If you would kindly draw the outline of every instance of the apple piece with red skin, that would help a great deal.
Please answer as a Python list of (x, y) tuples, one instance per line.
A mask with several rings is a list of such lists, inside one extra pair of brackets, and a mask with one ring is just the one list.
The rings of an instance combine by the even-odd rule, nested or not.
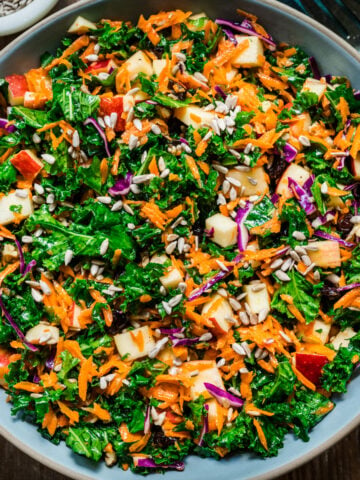
[(80, 307), (74, 302), (71, 308), (69, 319), (69, 329), (78, 331), (81, 330), (81, 326), (79, 321), (79, 317), (82, 311)]
[(125, 131), (125, 119), (121, 118), (123, 111), (123, 96), (118, 95), (111, 97), (102, 97), (100, 101), (100, 115), (103, 116), (107, 115), (111, 115), (111, 113), (117, 113), (117, 122), (115, 126), (115, 131)]
[(10, 363), (10, 358), (12, 354), (7, 350), (1, 347), (0, 348), (0, 385), (3, 386), (6, 384), (4, 377), (8, 372), (8, 366)]
[(8, 94), (9, 102), (11, 106), (22, 105), (24, 102), (24, 98), (25, 92), (29, 90), (28, 84), (26, 79), (24, 75), (13, 74), (5, 77), (5, 79), (8, 84)]
[(97, 74), (103, 72), (109, 73), (113, 68), (113, 70), (117, 68), (117, 66), (113, 60), (111, 59), (107, 59), (98, 61), (92, 63), (86, 68), (85, 73), (90, 73)]
[(319, 385), (323, 367), (328, 363), (328, 359), (325, 355), (306, 353), (296, 353), (295, 362), (296, 367), (299, 372), (303, 374), (307, 379), (317, 386)]
[(43, 164), (39, 158), (30, 150), (22, 150), (15, 155), (9, 160), (12, 164), (20, 173), (24, 178), (28, 180), (32, 180), (36, 177), (43, 167)]

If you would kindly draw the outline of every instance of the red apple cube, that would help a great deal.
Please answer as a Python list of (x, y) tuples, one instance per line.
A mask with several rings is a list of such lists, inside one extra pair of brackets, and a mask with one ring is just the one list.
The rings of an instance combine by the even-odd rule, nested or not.
[(4, 77), (8, 84), (8, 93), (9, 101), (10, 105), (14, 106), (18, 105), (22, 105), (24, 101), (24, 96), (26, 91), (29, 90), (27, 81), (24, 75), (13, 74), (15, 75), (11, 75)]
[(328, 363), (327, 357), (323, 355), (306, 353), (296, 353), (295, 361), (297, 369), (309, 380), (314, 384), (318, 386), (319, 385), (323, 367)]
[(24, 178), (28, 180), (32, 180), (36, 177), (43, 167), (43, 164), (39, 158), (30, 150), (22, 150), (13, 156), (10, 160), (12, 164), (20, 173)]
[(105, 97), (101, 98), (100, 105), (100, 114), (103, 116), (107, 115), (111, 115), (111, 113), (117, 113), (117, 122), (115, 127), (115, 131), (124, 131), (125, 127), (125, 120), (121, 116), (123, 112), (123, 96), (118, 95), (111, 97)]
[(114, 69), (118, 67), (112, 59), (107, 59), (105, 60), (97, 61), (92, 63), (86, 68), (85, 73), (90, 73), (97, 74), (102, 72), (111, 73), (112, 69)]
[(8, 372), (8, 366), (10, 363), (10, 359), (11, 353), (7, 350), (1, 347), (0, 348), (0, 385), (3, 386), (6, 384), (4, 377)]

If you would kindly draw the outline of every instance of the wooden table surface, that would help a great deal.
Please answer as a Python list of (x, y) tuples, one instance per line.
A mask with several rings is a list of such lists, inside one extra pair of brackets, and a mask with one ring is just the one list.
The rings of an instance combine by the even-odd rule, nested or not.
[[(278, 480), (360, 480), (360, 427), (330, 449), (307, 464), (279, 478)], [(62, 475), (54, 472), (37, 462), (20, 451), (5, 439), (0, 436), (0, 480), (49, 480), (68, 480)], [(60, 0), (53, 11), (60, 9), (75, 2), (77, 0)], [(0, 37), (0, 49), (1, 49), (17, 35), (6, 37)], [(119, 470), (119, 478), (121, 478), (121, 474)]]

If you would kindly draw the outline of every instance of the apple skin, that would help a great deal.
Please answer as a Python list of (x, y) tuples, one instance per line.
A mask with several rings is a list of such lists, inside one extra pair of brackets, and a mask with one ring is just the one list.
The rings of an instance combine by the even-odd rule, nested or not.
[(9, 102), (11, 106), (22, 105), (24, 102), (24, 98), (25, 92), (29, 90), (27, 81), (24, 75), (13, 74), (5, 77), (5, 79), (8, 84), (8, 90)]
[(110, 73), (111, 68), (115, 69), (117, 67), (113, 60), (109, 59), (98, 61), (92, 63), (86, 68), (85, 73), (92, 73), (97, 74), (103, 72)]
[(33, 152), (29, 150), (23, 150), (18, 152), (15, 156), (10, 159), (10, 161), (14, 167), (18, 170), (23, 177), (28, 180), (32, 180), (36, 177), (43, 167), (43, 164)]
[(8, 372), (8, 366), (10, 362), (11, 353), (7, 350), (1, 347), (0, 348), (0, 385), (3, 386), (6, 384), (4, 377)]
[(360, 180), (360, 155), (356, 155), (358, 156), (354, 159), (355, 158), (351, 158), (351, 162), (352, 172), (356, 180)]
[(100, 113), (102, 116), (109, 115), (115, 112), (118, 116), (116, 125), (114, 131), (125, 131), (125, 120), (121, 118), (123, 111), (123, 96), (118, 95), (111, 97), (105, 97), (101, 98), (100, 103)]
[(317, 386), (319, 386), (323, 368), (328, 362), (327, 357), (323, 355), (306, 353), (296, 353), (295, 361), (296, 367), (307, 379)]

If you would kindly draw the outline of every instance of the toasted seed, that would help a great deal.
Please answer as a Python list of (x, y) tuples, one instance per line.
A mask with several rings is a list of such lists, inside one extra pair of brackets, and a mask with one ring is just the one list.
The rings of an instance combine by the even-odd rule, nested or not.
[(80, 144), (80, 138), (79, 134), (77, 130), (74, 130), (72, 140), (72, 144), (74, 148), (78, 148)]
[(154, 178), (154, 174), (146, 174), (142, 175), (138, 175), (134, 177), (133, 176), (132, 182), (135, 184), (141, 184), (149, 181)]
[(156, 135), (160, 135), (161, 134), (161, 130), (159, 126), (157, 124), (153, 124), (151, 127), (151, 131)]
[(127, 204), (123, 204), (123, 208), (125, 211), (131, 215), (134, 215), (134, 212), (131, 207)]
[(207, 332), (205, 333), (199, 337), (199, 341), (202, 342), (206, 342), (210, 341), (213, 337), (213, 335), (209, 332)]
[(31, 294), (35, 302), (41, 303), (43, 300), (43, 296), (39, 291), (34, 288), (31, 288)]
[(266, 287), (265, 284), (261, 283), (257, 283), (259, 284), (252, 285), (251, 290), (254, 292), (258, 292), (262, 290)]
[(161, 178), (165, 178), (170, 174), (170, 170), (171, 169), (167, 168), (161, 172), (160, 177)]
[(261, 309), (258, 315), (258, 322), (260, 323), (262, 322), (267, 318), (269, 311), (267, 308), (263, 308), (262, 311)]
[(227, 194), (229, 192), (230, 188), (230, 186), (231, 186), (229, 181), (228, 180), (224, 180), (222, 186), (222, 190), (224, 194)]
[(73, 251), (71, 250), (66, 250), (65, 254), (64, 261), (65, 266), (69, 265), (73, 257)]
[(111, 197), (103, 196), (99, 196), (95, 198), (101, 203), (106, 204), (110, 204), (112, 200)]
[(291, 279), (286, 273), (281, 270), (277, 270), (275, 273), (275, 274), (279, 280), (284, 281), (282, 282), (287, 282), (291, 280)]
[(105, 255), (108, 249), (109, 245), (109, 239), (105, 239), (101, 244), (100, 249), (100, 255)]
[(297, 262), (300, 262), (301, 260), (299, 256), (296, 251), (292, 250), (291, 249), (290, 254), (291, 258)]
[(97, 54), (91, 54), (86, 56), (86, 60), (88, 60), (90, 62), (96, 62), (98, 59), (99, 58)]
[(137, 130), (141, 131), (143, 127), (142, 124), (141, 120), (137, 118), (135, 118), (133, 122), (134, 125)]
[(217, 368), (221, 368), (222, 367), (226, 364), (226, 360), (223, 358), (221, 358), (216, 364)]
[(229, 298), (229, 302), (234, 311), (237, 311), (241, 309), (241, 304), (234, 298)]
[(359, 224), (360, 222), (360, 215), (357, 215), (353, 216), (350, 220), (351, 223), (355, 224)]
[(219, 171), (219, 172), (224, 174), (228, 173), (228, 168), (222, 165), (217, 164), (213, 163), (212, 165), (215, 170)]
[(249, 345), (245, 341), (241, 343), (241, 346), (244, 350), (246, 354), (250, 359), (251, 355), (251, 351)]
[(172, 309), (170, 305), (166, 302), (164, 301), (163, 300), (162, 305), (166, 313), (169, 315), (172, 313)]
[(321, 188), (320, 189), (322, 194), (327, 194), (328, 192), (328, 186), (327, 182), (324, 182), (321, 186)]
[(36, 133), (34, 133), (32, 137), (32, 139), (35, 144), (39, 144), (41, 141), (41, 137)]
[(179, 294), (175, 296), (168, 301), (168, 305), (172, 308), (176, 306), (180, 303), (183, 298), (183, 295), (181, 294)]
[(307, 253), (304, 247), (300, 246), (296, 246), (295, 249), (296, 252), (300, 255), (306, 255)]
[(95, 278), (99, 271), (99, 266), (95, 264), (92, 264), (90, 268), (90, 274)]
[(250, 321), (250, 320), (246, 312), (243, 311), (239, 313), (239, 317), (241, 322), (246, 326), (249, 325)]
[(307, 255), (303, 255), (301, 258), (302, 262), (306, 265), (304, 266), (310, 266), (312, 262), (311, 261), (310, 257)]
[(123, 205), (123, 204), (122, 200), (118, 200), (120, 201), (115, 202), (111, 209), (111, 211), (118, 211), (122, 209)]
[(237, 197), (237, 192), (235, 188), (233, 186), (230, 190), (230, 194), (229, 195), (230, 201), (235, 201)]
[(292, 341), (290, 337), (282, 331), (280, 329), (279, 333), (280, 335), (286, 342), (291, 343), (292, 343)]
[(137, 147), (138, 143), (138, 137), (134, 136), (136, 135), (131, 134), (129, 138), (129, 143), (128, 145), (130, 150), (132, 150)]
[(245, 351), (241, 345), (237, 343), (233, 343), (232, 346), (232, 348), (235, 352), (236, 353), (240, 355), (246, 355)]
[(281, 268), (282, 271), (285, 272), (289, 269), (292, 263), (292, 259), (291, 258), (287, 258), (282, 265)]
[(276, 269), (280, 267), (283, 263), (283, 259), (279, 259), (281, 258), (277, 259), (270, 264), (270, 268), (272, 269)]
[(56, 160), (54, 156), (50, 154), (45, 153), (41, 155), (41, 158), (47, 163), (51, 165), (55, 163)]
[(300, 143), (304, 146), (309, 147), (311, 144), (310, 140), (305, 136), (304, 135), (300, 135), (299, 138)]
[(165, 252), (169, 255), (171, 255), (173, 253), (177, 246), (177, 241), (172, 241), (174, 242), (169, 243), (165, 249)]
[(306, 238), (304, 234), (302, 232), (298, 231), (294, 231), (292, 235), (296, 240), (301, 241), (306, 240)]

